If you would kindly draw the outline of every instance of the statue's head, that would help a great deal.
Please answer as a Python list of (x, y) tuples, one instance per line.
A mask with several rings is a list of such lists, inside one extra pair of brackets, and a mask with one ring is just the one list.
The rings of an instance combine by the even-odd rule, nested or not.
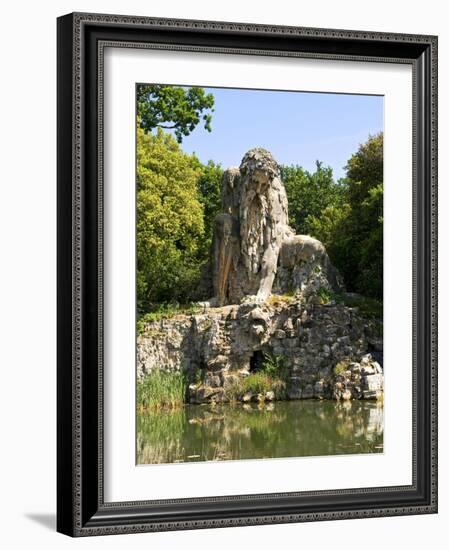
[(279, 177), (279, 166), (270, 152), (262, 148), (255, 148), (248, 151), (243, 158), (240, 167), (240, 173), (242, 178), (247, 181), (247, 187), (248, 183), (258, 194), (265, 194), (268, 188), (275, 177)]

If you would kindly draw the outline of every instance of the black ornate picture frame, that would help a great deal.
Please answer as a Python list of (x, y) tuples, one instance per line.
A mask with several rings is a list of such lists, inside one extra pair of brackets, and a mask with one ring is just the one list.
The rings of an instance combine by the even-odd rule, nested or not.
[[(58, 461), (57, 530), (71, 536), (80, 536), (265, 524), (430, 513), (437, 513), (437, 37), (399, 34), (138, 17), (75, 13), (58, 18), (58, 387)], [(264, 488), (256, 495), (153, 500), (151, 493), (144, 502), (104, 502), (103, 457), (103, 173), (103, 126), (102, 111), (103, 89), (103, 55), (105, 45), (139, 48), (155, 47), (165, 49), (265, 56), (289, 56), (369, 62), (410, 64), (413, 71), (413, 318), (413, 440), (413, 483), (409, 486), (397, 486), (304, 492), (265, 493)]]

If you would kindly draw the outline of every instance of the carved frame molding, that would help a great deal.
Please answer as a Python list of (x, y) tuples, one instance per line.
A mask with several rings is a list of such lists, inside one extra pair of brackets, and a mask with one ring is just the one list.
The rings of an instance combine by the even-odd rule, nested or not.
[[(354, 518), (430, 513), (437, 512), (437, 37), (433, 36), (187, 20), (76, 13), (58, 18), (58, 513), (57, 530), (72, 536), (81, 536)], [(103, 260), (103, 54), (106, 46), (126, 48), (147, 48), (234, 54), (284, 56), (410, 64), (413, 68), (413, 337), (413, 482), (411, 486), (198, 498), (105, 503), (103, 496)]]

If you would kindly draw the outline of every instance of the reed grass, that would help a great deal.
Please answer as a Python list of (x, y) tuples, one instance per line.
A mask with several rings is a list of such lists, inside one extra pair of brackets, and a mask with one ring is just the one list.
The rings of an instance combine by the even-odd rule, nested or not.
[(137, 409), (142, 412), (150, 410), (173, 409), (182, 406), (186, 399), (186, 380), (184, 374), (180, 372), (171, 372), (160, 370), (155, 370), (145, 376), (143, 380), (138, 382), (137, 387)]

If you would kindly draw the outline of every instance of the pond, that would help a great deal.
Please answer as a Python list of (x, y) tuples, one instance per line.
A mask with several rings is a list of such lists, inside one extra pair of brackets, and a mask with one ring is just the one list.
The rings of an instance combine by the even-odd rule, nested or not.
[(137, 464), (147, 464), (204, 461), (293, 457), (383, 452), (383, 406), (381, 402), (359, 401), (336, 402), (330, 401), (305, 400), (277, 402), (259, 406), (255, 404), (226, 404), (213, 406), (197, 405), (187, 405), (179, 409), (146, 413), (137, 416)]

